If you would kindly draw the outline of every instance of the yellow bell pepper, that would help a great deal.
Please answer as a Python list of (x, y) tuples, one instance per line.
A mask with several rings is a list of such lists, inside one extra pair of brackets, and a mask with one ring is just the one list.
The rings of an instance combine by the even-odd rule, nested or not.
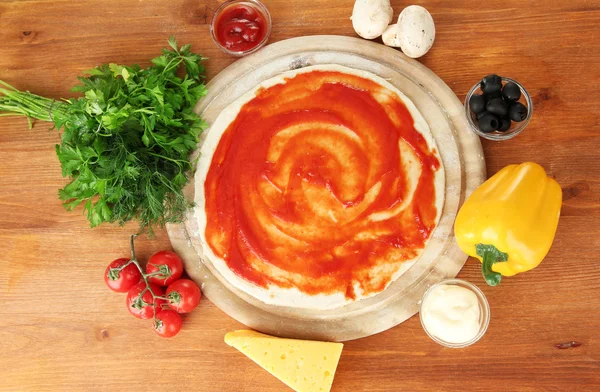
[(508, 165), (486, 181), (470, 195), (459, 211), (455, 223), (455, 234), (458, 245), (468, 255), (478, 258), (482, 263), (482, 273), (487, 283), (493, 287), (501, 281), (501, 276), (511, 276), (537, 267), (549, 251), (555, 235), (558, 223), (562, 201), (562, 191), (560, 186), (554, 179), (547, 177), (545, 170), (537, 163), (527, 162), (519, 165)]

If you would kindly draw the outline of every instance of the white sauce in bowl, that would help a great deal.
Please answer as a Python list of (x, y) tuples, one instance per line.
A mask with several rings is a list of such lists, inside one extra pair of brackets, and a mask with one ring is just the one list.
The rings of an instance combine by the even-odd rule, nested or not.
[(469, 342), (477, 336), (481, 327), (480, 323), (481, 313), (478, 298), (474, 292), (464, 287), (456, 285), (443, 284), (433, 288), (423, 300), (421, 307), (421, 316), (423, 324), (428, 333), (445, 342), (457, 344)]

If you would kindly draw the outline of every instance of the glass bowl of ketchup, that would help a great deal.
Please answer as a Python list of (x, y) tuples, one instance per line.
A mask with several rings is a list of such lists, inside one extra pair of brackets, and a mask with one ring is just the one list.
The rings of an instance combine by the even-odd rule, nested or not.
[(259, 0), (229, 0), (219, 6), (213, 16), (211, 24), (211, 35), (216, 45), (226, 53), (235, 56), (243, 56), (252, 53), (256, 51), (266, 44), (271, 31), (271, 17), (266, 7)]

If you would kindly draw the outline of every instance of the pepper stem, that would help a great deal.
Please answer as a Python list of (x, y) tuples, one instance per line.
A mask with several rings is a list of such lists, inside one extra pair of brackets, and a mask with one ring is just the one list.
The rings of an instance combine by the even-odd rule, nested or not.
[(502, 252), (492, 245), (480, 244), (476, 244), (476, 253), (482, 258), (482, 275), (489, 286), (496, 286), (501, 282), (502, 276), (500, 273), (493, 271), (492, 266), (498, 262), (505, 262), (509, 259), (506, 253)]

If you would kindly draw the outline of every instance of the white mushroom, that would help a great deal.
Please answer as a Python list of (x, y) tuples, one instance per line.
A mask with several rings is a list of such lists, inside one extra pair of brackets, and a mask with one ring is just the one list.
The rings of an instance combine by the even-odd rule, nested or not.
[(393, 15), (393, 11), (389, 0), (356, 0), (351, 18), (354, 29), (358, 35), (366, 39), (373, 39), (379, 37), (390, 23)]
[(396, 24), (390, 24), (383, 33), (382, 36), (383, 43), (388, 46), (393, 47), (400, 47), (400, 41), (399, 36), (398, 25)]
[(426, 54), (432, 46), (435, 38), (435, 27), (433, 19), (429, 12), (424, 7), (413, 5), (404, 9), (401, 13), (398, 19), (397, 36), (399, 40), (400, 47), (406, 55), (413, 58), (417, 58)]

